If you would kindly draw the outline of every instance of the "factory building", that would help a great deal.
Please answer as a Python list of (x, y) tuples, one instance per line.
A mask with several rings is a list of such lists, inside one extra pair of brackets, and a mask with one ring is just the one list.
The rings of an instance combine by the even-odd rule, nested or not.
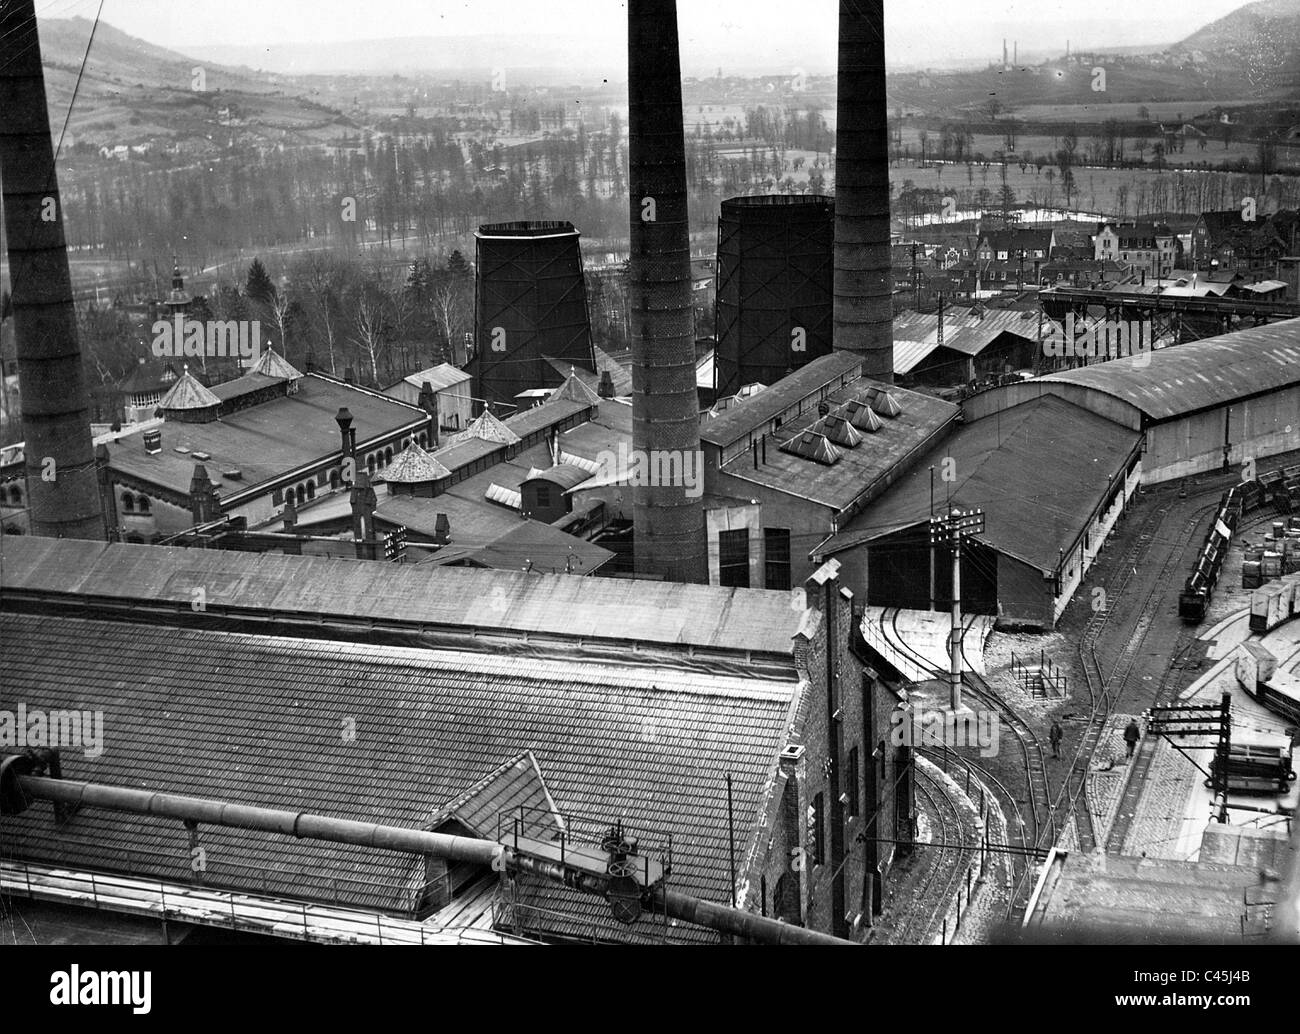
[(994, 616), (1002, 627), (1052, 629), (1140, 484), (1141, 434), (1049, 394), (962, 426), (918, 462), (885, 493), (815, 552), (815, 560), (836, 559), (842, 564), (846, 582), (865, 594), (867, 605), (915, 610), (949, 609), (952, 601), (951, 561), (948, 553), (931, 553), (929, 516), (958, 510), (983, 510), (986, 529), (963, 548), (961, 592), (964, 611)]
[[(431, 934), (506, 935), (542, 942), (697, 943), (718, 940), (714, 930), (646, 910), (620, 922), (601, 898), (575, 890), (585, 858), (599, 857), (604, 877), (610, 827), (632, 840), (637, 865), (671, 863), (664, 890), (860, 942), (887, 901), (895, 843), (912, 837), (911, 754), (885, 731), (904, 690), (876, 673), (869, 650), (851, 634), (853, 599), (829, 564), (805, 585), (803, 609), (791, 608), (790, 594), (520, 573), (25, 538), (7, 544), (0, 628), (14, 697), (44, 709), (84, 708), (108, 713), (111, 748), (98, 756), (62, 750), (62, 778), (500, 841), (523, 856), (535, 822), (567, 837), (536, 848), (566, 870), (564, 882), (343, 842), (286, 836), (89, 807), (57, 818), (43, 801), (0, 821), (7, 861), (44, 886), (75, 886), (93, 871), (135, 892), (96, 907), (140, 916), (145, 936), (158, 936), (159, 893), (192, 904), (185, 921), (310, 940), (329, 936), (273, 919), (281, 899), (366, 929), (422, 923)], [(210, 909), (190, 890), (235, 891)], [(205, 610), (190, 607), (196, 585), (206, 587)], [(202, 872), (190, 865), (196, 847), (207, 849)]]
[(1300, 448), (1300, 320), (1289, 320), (1059, 373), (989, 391), (965, 401), (964, 411), (967, 421), (982, 419), (1051, 394), (1145, 436), (1141, 482), (1150, 485), (1238, 466), (1250, 459), (1258, 460)]

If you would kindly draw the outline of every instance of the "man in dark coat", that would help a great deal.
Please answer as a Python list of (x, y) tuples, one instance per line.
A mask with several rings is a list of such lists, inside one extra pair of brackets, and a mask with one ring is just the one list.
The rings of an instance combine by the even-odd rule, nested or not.
[(1123, 734), (1127, 749), (1127, 757), (1130, 758), (1134, 757), (1135, 748), (1141, 737), (1141, 733), (1136, 719), (1131, 719), (1126, 727)]
[(1060, 744), (1063, 738), (1063, 730), (1058, 721), (1054, 719), (1049, 731), (1049, 738), (1052, 750), (1052, 754), (1055, 759), (1060, 757), (1059, 750)]

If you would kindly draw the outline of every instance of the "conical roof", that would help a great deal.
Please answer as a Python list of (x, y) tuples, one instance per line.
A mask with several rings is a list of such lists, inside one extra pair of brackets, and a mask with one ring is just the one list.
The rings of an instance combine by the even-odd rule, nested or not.
[(452, 436), (446, 444), (455, 445), (474, 440), (481, 440), (503, 444), (517, 444), (521, 439), (490, 411), (486, 410), (464, 430)]
[(435, 458), (413, 441), (409, 446), (398, 455), (383, 471), (384, 480), (391, 483), (415, 484), (436, 481), (450, 476), (450, 471)]
[(577, 376), (576, 369), (571, 367), (571, 372), (562, 385), (546, 399), (547, 404), (561, 400), (578, 402), (583, 405), (595, 405), (600, 403), (601, 399), (598, 393), (586, 384)]
[(258, 373), (266, 376), (293, 380), (300, 379), (303, 375), (272, 349), (268, 349), (262, 353), (257, 361), (245, 374)]
[(187, 366), (181, 376), (172, 387), (163, 397), (159, 405), (162, 410), (193, 410), (209, 408), (220, 405), (220, 399), (196, 379), (189, 371)]

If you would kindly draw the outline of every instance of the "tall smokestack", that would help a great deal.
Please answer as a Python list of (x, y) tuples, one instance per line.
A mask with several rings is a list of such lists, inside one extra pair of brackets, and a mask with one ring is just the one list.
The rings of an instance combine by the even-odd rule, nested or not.
[[(702, 477), (691, 286), (682, 95), (675, 0), (628, 0), (629, 46), (630, 295), (633, 318), (633, 447), (658, 470), (663, 452), (677, 458), (675, 469)], [(679, 582), (708, 581), (703, 507), (697, 492), (692, 499), (685, 484), (634, 487), (635, 568), (638, 575), (653, 575)]]
[(104, 540), (106, 534), (98, 490), (87, 394), (84, 381), (51, 136), (34, 0), (18, 0), (0, 5), (0, 38), (5, 41), (0, 71), (0, 185), (2, 191), (10, 271), (32, 533), (41, 536)]
[(866, 375), (892, 384), (893, 370), (890, 209), (883, 0), (841, 0), (839, 22), (834, 301), (834, 349), (863, 354)]

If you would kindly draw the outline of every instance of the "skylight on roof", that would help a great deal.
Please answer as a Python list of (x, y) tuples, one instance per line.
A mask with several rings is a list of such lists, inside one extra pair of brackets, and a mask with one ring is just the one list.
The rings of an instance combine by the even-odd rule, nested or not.
[(842, 454), (824, 435), (816, 433), (810, 429), (799, 434), (780, 446), (780, 451), (793, 455), (827, 466), (833, 466), (842, 458)]

